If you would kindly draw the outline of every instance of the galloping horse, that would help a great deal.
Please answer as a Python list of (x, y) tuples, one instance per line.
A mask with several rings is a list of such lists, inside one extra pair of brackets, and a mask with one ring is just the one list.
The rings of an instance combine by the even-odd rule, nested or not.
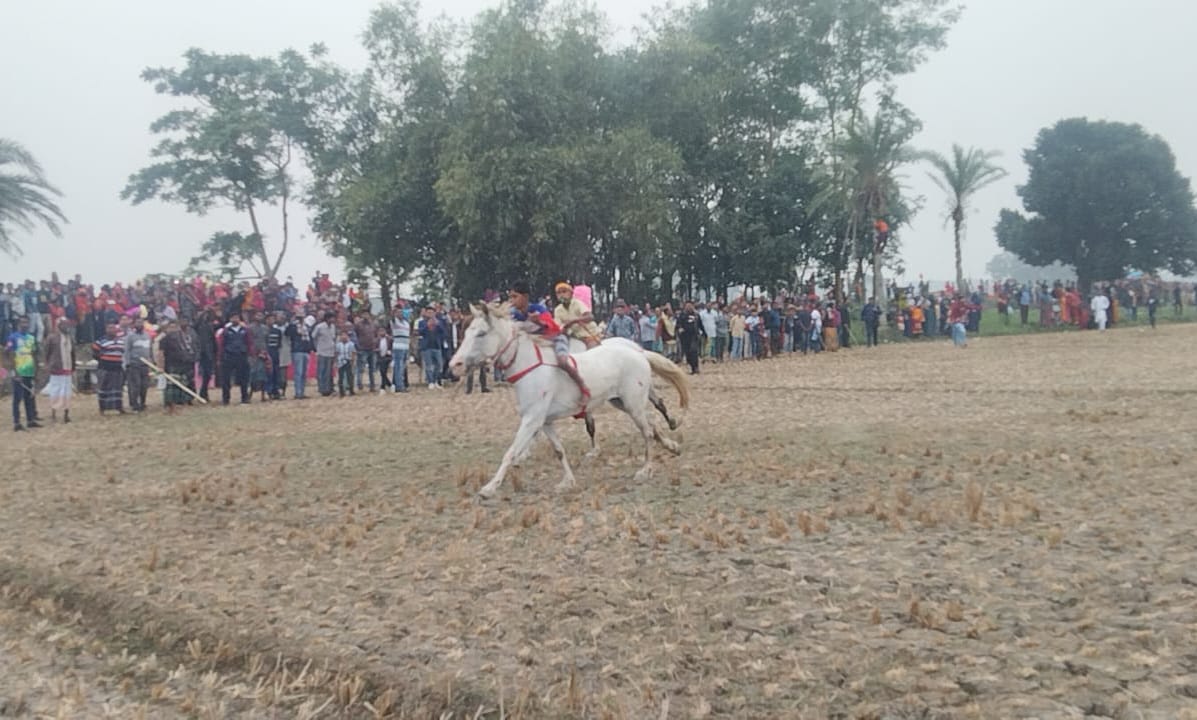
[[(664, 401), (659, 395), (655, 386), (650, 386), (649, 395), (649, 402), (662, 416), (668, 424), (670, 430), (676, 430), (681, 424), (681, 418), (670, 415)], [(598, 456), (599, 448), (596, 437), (596, 425), (593, 415), (588, 412), (585, 416), (585, 427), (591, 443), (591, 449), (586, 453), (585, 458), (593, 458)], [(622, 344), (637, 352), (647, 352), (643, 347), (628, 339), (617, 337), (610, 337), (603, 340), (601, 344), (606, 345)], [(570, 352), (576, 355), (589, 349), (583, 341), (571, 338), (570, 345)]]
[[(490, 362), (506, 373), (508, 382), (514, 384), (521, 424), (495, 475), (478, 493), (483, 497), (491, 497), (499, 488), (511, 464), (526, 453), (537, 432), (543, 432), (561, 461), (564, 475), (558, 489), (572, 488), (576, 482), (561, 441), (553, 424), (556, 420), (577, 415), (582, 398), (577, 386), (566, 374), (557, 369), (553, 352), (539, 339), (522, 331), (511, 317), (508, 306), (472, 305), (474, 317), (449, 365), (456, 374), (466, 368)], [(631, 343), (605, 343), (571, 358), (592, 393), (583, 411), (588, 413), (608, 402), (630, 416), (645, 440), (644, 464), (635, 475), (635, 480), (643, 481), (652, 475), (651, 444), (654, 439), (675, 455), (681, 451), (676, 442), (660, 434), (646, 414), (654, 375), (664, 378), (678, 391), (681, 407), (688, 407), (689, 389), (685, 375), (676, 365), (660, 355), (642, 350)]]

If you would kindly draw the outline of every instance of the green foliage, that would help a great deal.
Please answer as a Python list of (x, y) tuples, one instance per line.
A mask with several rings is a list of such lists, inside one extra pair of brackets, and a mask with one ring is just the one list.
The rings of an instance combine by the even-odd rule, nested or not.
[(328, 103), (314, 115), (313, 124), (322, 140), (313, 147), (311, 164), (315, 178), (307, 198), (314, 211), (313, 225), (330, 253), (345, 260), (348, 271), (377, 281), (384, 297), (425, 264), (451, 235), (452, 228), (438, 205), (435, 188), (439, 175), (438, 162), (449, 127), (451, 73), (448, 62), (448, 48), (453, 45), (453, 27), (441, 25), (421, 29), (415, 4), (382, 5), (372, 13), (364, 40), (372, 62), (361, 75), (343, 75), (336, 102)]
[(1148, 134), (1138, 125), (1068, 118), (1040, 132), (1033, 147), (1023, 153), (1030, 170), (1028, 182), (1017, 189), (1027, 215), (1003, 209), (996, 228), (999, 245), (1031, 264), (1041, 266), (1058, 261), (1075, 267), (1081, 287), (1087, 288), (1092, 281), (1122, 278), (1130, 268), (1150, 273), (1163, 268), (1180, 275), (1190, 274), (1197, 265), (1197, 212), (1189, 180), (1178, 173), (1173, 155), (1165, 140)]
[(23, 254), (15, 235), (14, 228), (29, 232), (39, 224), (43, 225), (56, 236), (61, 236), (60, 223), (67, 223), (66, 218), (53, 198), (62, 195), (46, 178), (43, 169), (30, 152), (14, 141), (0, 138), (0, 252), (15, 258)]
[[(777, 290), (813, 270), (837, 281), (853, 261), (873, 260), (876, 275), (895, 247), (874, 245), (870, 231), (874, 216), (885, 215), (896, 228), (913, 207), (896, 179), (917, 121), (893, 99), (895, 81), (942, 44), (955, 15), (947, 0), (721, 0), (653, 13), (647, 33), (632, 47), (613, 52), (603, 15), (585, 4), (514, 0), (484, 12), (465, 29), (443, 21), (423, 25), (416, 2), (404, 0), (376, 8), (363, 35), (370, 63), (361, 73), (344, 72), (291, 52), (272, 60), (190, 52), (186, 71), (147, 71), (160, 90), (199, 101), (163, 118), (154, 129), (170, 135), (154, 153), (161, 161), (133, 177), (125, 195), (136, 202), (153, 197), (180, 202), (197, 213), (221, 203), (247, 212), (253, 232), (221, 234), (205, 244), (205, 254), (229, 263), (252, 256), (244, 251), (263, 239), (256, 208), (297, 197), (289, 150), (301, 149), (313, 180), (300, 197), (312, 209), (313, 227), (333, 254), (386, 288), (413, 278), (470, 300), (519, 278), (544, 291), (561, 278), (596, 285), (601, 303), (621, 296), (660, 301), (695, 292), (723, 293), (736, 284)], [(251, 258), (270, 272), (278, 265), (262, 245)]]
[(186, 273), (191, 274), (204, 269), (212, 262), (216, 262), (215, 274), (229, 280), (238, 278), (241, 269), (245, 264), (253, 262), (262, 246), (261, 238), (253, 234), (247, 235), (237, 232), (216, 232), (201, 247), (201, 253), (192, 259)]
[(967, 214), (968, 203), (976, 192), (1006, 176), (1006, 171), (992, 162), (1001, 154), (996, 151), (985, 151), (975, 147), (966, 150), (954, 143), (950, 159), (934, 152), (923, 153), (922, 157), (928, 161), (937, 172), (928, 175), (945, 194), (948, 200), (948, 218), (953, 223), (956, 272), (956, 287), (964, 287), (962, 260), (961, 237)]
[[(337, 82), (337, 74), (319, 63), (322, 48), (315, 46), (310, 59), (293, 51), (285, 51), (276, 58), (257, 58), (244, 55), (218, 55), (195, 49), (187, 50), (183, 69), (149, 68), (141, 76), (154, 86), (155, 93), (188, 99), (184, 107), (167, 113), (150, 125), (152, 133), (164, 136), (150, 154), (157, 161), (132, 175), (120, 196), (136, 205), (151, 199), (183, 205), (189, 212), (202, 214), (216, 206), (228, 206), (246, 214), (253, 232), (238, 239), (238, 246), (252, 245), (252, 252), (224, 254), (222, 243), (204, 245), (214, 253), (208, 259), (240, 257), (260, 275), (273, 276), (277, 271), (289, 242), (288, 204), (296, 192), (296, 171), (301, 150), (315, 140), (308, 117)], [(276, 255), (267, 252), (258, 214), (263, 206), (278, 206), (282, 223), (282, 244)]]

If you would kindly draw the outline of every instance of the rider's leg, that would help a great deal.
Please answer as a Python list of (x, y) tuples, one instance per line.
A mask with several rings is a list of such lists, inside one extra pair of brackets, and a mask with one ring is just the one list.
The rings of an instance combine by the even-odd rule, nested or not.
[(584, 401), (590, 397), (590, 393), (588, 388), (571, 360), (569, 354), (558, 354), (557, 355), (557, 360), (561, 369), (565, 371), (577, 385), (584, 399)]
[(554, 349), (559, 367), (566, 372), (577, 385), (582, 395), (584, 406), (591, 395), (588, 389), (570, 358), (569, 349), (569, 339), (562, 334), (556, 338), (554, 342)]

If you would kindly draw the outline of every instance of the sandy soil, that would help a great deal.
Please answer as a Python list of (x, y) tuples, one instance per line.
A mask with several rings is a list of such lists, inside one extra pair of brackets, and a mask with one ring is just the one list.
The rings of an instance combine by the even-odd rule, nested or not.
[(194, 410), (183, 417), (99, 418), (86, 397), (73, 424), (5, 438), (0, 449), (0, 714), (61, 717), (147, 716), (685, 718), (1197, 717), (1197, 525), (1193, 524), (1197, 381), (1192, 352), (1197, 326), (1171, 326), (1153, 333), (1139, 329), (976, 340), (963, 352), (932, 342), (703, 368), (682, 428), (683, 456), (658, 455), (654, 479), (632, 484), (640, 447), (626, 418), (613, 412), (598, 416), (603, 456), (583, 463), (586, 440), (579, 422), (563, 432), (581, 488), (557, 494), (560, 467), (542, 440), (497, 500), (478, 505), (471, 493), (494, 470), (516, 427), (510, 391), (467, 396), (457, 390)]

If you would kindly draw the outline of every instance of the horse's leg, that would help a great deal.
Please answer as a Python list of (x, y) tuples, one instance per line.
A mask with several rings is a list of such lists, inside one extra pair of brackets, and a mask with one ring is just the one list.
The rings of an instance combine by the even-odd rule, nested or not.
[(658, 396), (654, 389), (650, 390), (649, 399), (652, 404), (668, 423), (670, 430), (676, 430), (681, 424), (680, 419), (671, 418), (668, 413), (664, 400)]
[(652, 474), (651, 444), (657, 434), (646, 414), (646, 406), (642, 403), (625, 407), (625, 410), (641, 433), (645, 443), (644, 458), (644, 463), (634, 476), (635, 482), (642, 482), (648, 480)]
[[(533, 443), (535, 439), (535, 435), (533, 440), (529, 442), (517, 456), (512, 460), (512, 467), (521, 467), (523, 463), (531, 453)], [(537, 432), (540, 434), (541, 430)]]
[(655, 424), (652, 428), (653, 437), (668, 451), (676, 456), (681, 454), (681, 448), (678, 442), (662, 434)]
[(591, 459), (597, 457), (599, 453), (599, 447), (596, 438), (596, 425), (592, 415), (587, 413), (585, 420), (585, 425), (591, 444), (591, 449), (585, 454), (584, 458)]
[(542, 431), (551, 444), (562, 464), (564, 474), (561, 482), (557, 487), (558, 490), (566, 490), (576, 486), (576, 481), (566, 455), (565, 450), (560, 438), (557, 433), (556, 429), (552, 424), (547, 424), (542, 429)]
[(509, 468), (517, 458), (523, 458), (527, 453), (528, 447), (536, 434), (544, 426), (544, 412), (524, 416), (512, 444), (506, 452), (500, 466), (492, 479), (477, 492), (480, 497), (489, 498), (495, 494), (500, 486)]

